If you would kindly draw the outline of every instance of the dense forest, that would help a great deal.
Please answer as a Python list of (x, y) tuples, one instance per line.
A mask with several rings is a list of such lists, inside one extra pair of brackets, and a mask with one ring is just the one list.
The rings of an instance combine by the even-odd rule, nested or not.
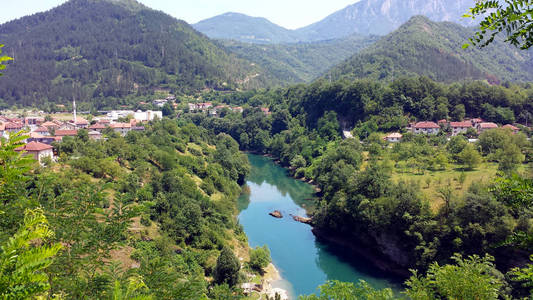
[(503, 38), (497, 38), (492, 45), (481, 49), (473, 47), (462, 49), (462, 45), (473, 35), (474, 29), (447, 22), (438, 23), (421, 16), (415, 16), (397, 30), (384, 37), (379, 41), (334, 68), (323, 77), (334, 80), (343, 78), (347, 79), (364, 78), (389, 81), (400, 76), (409, 76), (424, 75), (438, 81), (449, 82), (472, 79), (486, 80), (492, 83), (500, 83), (506, 81), (525, 82), (533, 80), (533, 58), (530, 52), (520, 51), (503, 42)]
[[(236, 199), (241, 190), (239, 185), (249, 170), (247, 158), (238, 151), (238, 144), (228, 135), (211, 136), (204, 130), (188, 123), (165, 120), (148, 124), (146, 132), (131, 132), (124, 138), (110, 130), (106, 132), (107, 141), (94, 141), (88, 138), (87, 131), (81, 130), (75, 138), (67, 137), (57, 146), (59, 162), (46, 161), (42, 168), (13, 150), (24, 138), (12, 136), (9, 142), (3, 139), (0, 154), (2, 161), (0, 172), (0, 211), (6, 212), (0, 219), (0, 246), (8, 245), (0, 250), (0, 296), (10, 299), (20, 299), (40, 295), (60, 296), (66, 299), (133, 299), (137, 296), (150, 296), (154, 299), (220, 299), (220, 294), (231, 293), (228, 283), (235, 284), (231, 279), (238, 274), (238, 269), (229, 274), (219, 271), (226, 265), (217, 264), (217, 258), (228, 249), (247, 251), (246, 237), (234, 218), (236, 211)], [(46, 234), (39, 236), (38, 228), (46, 228)], [(125, 298), (117, 298), (121, 293)]]
[[(513, 267), (527, 264), (532, 249), (531, 238), (532, 197), (531, 164), (533, 160), (533, 144), (525, 138), (532, 134), (525, 126), (522, 133), (514, 135), (509, 130), (499, 129), (475, 135), (478, 143), (470, 143), (464, 135), (447, 140), (445, 127), (441, 134), (430, 138), (404, 133), (403, 141), (389, 148), (380, 133), (395, 130), (403, 131), (409, 121), (449, 118), (456, 120), (479, 116), (501, 124), (517, 121), (531, 121), (533, 91), (529, 85), (492, 86), (479, 82), (445, 85), (420, 77), (399, 79), (389, 84), (372, 83), (367, 81), (343, 82), (321, 82), (282, 89), (226, 95), (212, 95), (210, 100), (237, 104), (247, 103), (243, 114), (224, 112), (217, 118), (197, 113), (186, 116), (198, 125), (217, 133), (228, 133), (240, 143), (241, 149), (272, 155), (296, 177), (312, 182), (320, 189), (320, 200), (313, 211), (314, 232), (320, 238), (330, 240), (335, 237), (359, 244), (353, 250), (389, 272), (407, 276), (407, 269), (427, 270), (435, 261), (440, 264), (453, 263), (454, 254), (483, 256), (487, 253), (495, 257), (495, 267), (505, 274)], [(528, 294), (517, 281), (508, 280), (516, 296)], [(340, 131), (353, 125), (355, 138), (342, 140)], [(268, 107), (272, 114), (266, 114), (258, 107)], [(511, 292), (499, 289), (502, 294)]]
[(161, 12), (149, 9), (134, 1), (105, 1), (72, 0), (52, 10), (9, 22), (0, 26), (0, 40), (6, 45), (4, 52), (14, 58), (0, 87), (0, 104), (27, 106), (37, 104), (41, 107), (57, 103), (62, 104), (69, 103), (74, 98), (80, 102), (91, 102), (96, 109), (117, 107), (125, 97), (152, 94), (155, 88), (169, 89), (175, 93), (199, 91), (205, 89), (230, 89), (238, 87), (261, 87), (267, 79), (260, 68), (237, 58), (216, 45), (184, 22), (175, 19)]

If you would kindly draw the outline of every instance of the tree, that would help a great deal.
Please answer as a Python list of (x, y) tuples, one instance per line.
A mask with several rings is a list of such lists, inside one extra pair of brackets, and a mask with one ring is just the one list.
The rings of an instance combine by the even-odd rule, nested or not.
[(253, 269), (261, 273), (263, 273), (263, 269), (267, 267), (269, 264), (271, 260), (270, 256), (270, 252), (267, 246), (265, 245), (262, 247), (257, 247), (254, 249), (252, 249), (248, 252), (250, 252), (250, 257), (249, 266)]
[[(5, 46), (2, 44), (0, 44), (0, 70), (2, 70), (6, 68), (6, 65), (3, 63), (12, 60), (12, 58), (1, 54), (2, 53), (1, 48)], [(0, 76), (4, 75), (1, 72), (0, 71)]]
[(0, 247), (0, 298), (5, 299), (28, 299), (40, 296), (46, 297), (50, 288), (50, 284), (45, 270), (52, 264), (54, 256), (59, 252), (62, 247), (59, 243), (48, 245), (45, 243), (55, 234), (49, 229), (47, 220), (41, 209), (26, 210), (23, 224), (20, 228), (5, 244)]
[(438, 263), (433, 263), (427, 272), (426, 276), (419, 276), (417, 272), (413, 270), (413, 274), (406, 284), (408, 287), (404, 293), (411, 299), (416, 300), (445, 299), (498, 299), (500, 290), (502, 287), (502, 280), (495, 276), (494, 258), (488, 255), (482, 258), (476, 255), (470, 256), (464, 260), (461, 255), (456, 254), (452, 258), (456, 264), (440, 266)]
[(505, 173), (510, 173), (516, 170), (517, 166), (523, 162), (525, 158), (520, 149), (517, 145), (513, 144), (505, 144), (503, 149), (501, 149), (496, 152), (496, 156), (499, 163), (498, 168), (501, 171)]
[(238, 275), (240, 268), (240, 263), (238, 259), (230, 249), (226, 247), (224, 247), (221, 252), (220, 256), (218, 257), (216, 265), (213, 274), (216, 283), (221, 284), (227, 283), (231, 287), (235, 286), (238, 282)]
[[(532, 297), (533, 295), (533, 263), (529, 263), (531, 264), (529, 264), (522, 268), (515, 268), (510, 272), (511, 278), (514, 281), (522, 283), (523, 286), (526, 287), (530, 288), (530, 292)], [(531, 255), (529, 259), (533, 262), (533, 255)]]
[(477, 150), (476, 150), (472, 144), (467, 144), (463, 150), (458, 154), (458, 162), (462, 164), (463, 164), (464, 168), (470, 170), (472, 170), (476, 168), (481, 162), (481, 156)]
[(163, 116), (172, 116), (174, 113), (174, 109), (171, 103), (169, 102), (166, 102), (162, 108), (162, 112)]
[[(484, 47), (492, 43), (498, 34), (505, 32), (507, 37), (505, 41), (524, 50), (533, 46), (533, 2), (530, 0), (482, 0), (476, 2), (476, 6), (470, 9), (470, 13), (464, 16), (475, 20), (478, 16), (483, 18), (480, 24), (480, 29), (473, 37), (469, 39), (472, 44), (477, 46)], [(465, 43), (464, 48), (469, 46)]]

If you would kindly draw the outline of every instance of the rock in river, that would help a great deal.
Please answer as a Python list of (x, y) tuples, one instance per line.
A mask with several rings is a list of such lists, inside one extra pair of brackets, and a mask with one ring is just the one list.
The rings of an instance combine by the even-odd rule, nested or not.
[(311, 218), (302, 217), (298, 216), (292, 216), (295, 221), (307, 224), (311, 224), (312, 220)]
[(283, 216), (280, 211), (276, 210), (268, 214), (276, 218), (283, 218)]

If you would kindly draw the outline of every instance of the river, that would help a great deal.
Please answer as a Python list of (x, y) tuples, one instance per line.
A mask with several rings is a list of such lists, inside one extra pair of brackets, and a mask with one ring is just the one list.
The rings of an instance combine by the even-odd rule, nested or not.
[[(282, 280), (273, 283), (273, 287), (279, 287), (287, 290), (293, 300), (298, 295), (315, 293), (319, 285), (323, 284), (328, 280), (336, 280), (356, 282), (362, 279), (366, 281), (376, 288), (392, 287), (396, 289), (397, 285), (362, 259), (354, 256), (340, 248), (318, 242), (311, 231), (311, 226), (294, 221), (290, 215), (306, 216), (305, 205), (312, 205), (313, 189), (311, 185), (294, 179), (287, 175), (286, 170), (278, 166), (269, 159), (261, 156), (249, 154), (248, 157), (252, 167), (251, 172), (247, 179), (249, 192), (242, 195), (239, 200), (239, 221), (242, 225), (247, 235), (251, 247), (266, 245), (270, 248), (273, 263), (280, 272)], [(277, 209), (282, 212), (284, 218), (278, 219), (272, 217), (267, 214)]]

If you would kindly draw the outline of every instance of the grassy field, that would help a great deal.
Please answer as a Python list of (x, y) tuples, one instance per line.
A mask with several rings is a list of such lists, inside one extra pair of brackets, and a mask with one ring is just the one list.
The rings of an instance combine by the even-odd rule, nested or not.
[[(415, 182), (420, 185), (422, 192), (435, 212), (444, 204), (444, 200), (440, 196), (438, 190), (446, 186), (451, 186), (455, 198), (462, 196), (473, 182), (481, 182), (488, 183), (496, 177), (498, 167), (496, 163), (490, 163), (486, 162), (479, 165), (475, 170), (469, 171), (462, 171), (458, 165), (452, 165), (447, 170), (441, 171), (425, 171), (424, 174), (405, 173), (401, 173), (394, 170), (392, 178), (395, 182), (403, 181), (410, 182)], [(463, 176), (464, 180), (461, 184), (461, 176)]]

